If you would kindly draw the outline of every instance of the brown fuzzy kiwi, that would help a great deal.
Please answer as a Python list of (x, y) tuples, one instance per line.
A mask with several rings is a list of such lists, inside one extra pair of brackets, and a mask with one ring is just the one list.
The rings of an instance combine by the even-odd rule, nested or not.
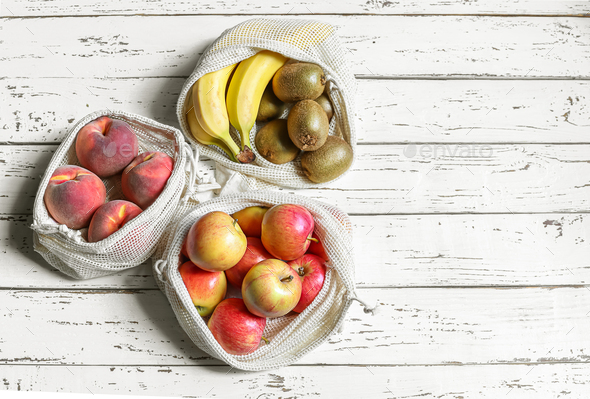
[(353, 154), (351, 146), (347, 142), (340, 138), (335, 136), (329, 136), (323, 146), (316, 151), (303, 153), (301, 160), (301, 166), (306, 176), (313, 182), (318, 183), (322, 183), (330, 181), (341, 175), (349, 169), (353, 160)]
[(297, 63), (291, 63), (283, 65), (275, 74), (272, 81), (274, 94), (281, 100), (285, 102), (294, 102), (308, 99), (313, 100), (320, 96), (325, 89), (326, 78), (322, 68), (315, 64), (302, 62)]
[(329, 121), (331, 119), (333, 115), (333, 109), (332, 104), (330, 100), (327, 95), (327, 94), (324, 93), (314, 100), (316, 102), (321, 106), (326, 113)]
[(294, 160), (301, 151), (293, 143), (289, 137), (287, 127), (287, 121), (284, 119), (277, 119), (269, 122), (256, 133), (255, 140), (256, 148), (260, 155), (270, 162), (276, 164), (283, 164)]
[(290, 111), (288, 117), (288, 130), (289, 136), (294, 144), (300, 149), (306, 151), (314, 151), (321, 147), (325, 142), (328, 136), (329, 130), (329, 122), (326, 114), (320, 105), (312, 100), (304, 100), (295, 104)]
[(286, 108), (286, 104), (276, 97), (272, 89), (272, 83), (269, 83), (265, 90), (261, 99), (260, 105), (258, 111), (256, 121), (261, 122), (265, 122), (269, 120), (279, 118), (282, 114)]

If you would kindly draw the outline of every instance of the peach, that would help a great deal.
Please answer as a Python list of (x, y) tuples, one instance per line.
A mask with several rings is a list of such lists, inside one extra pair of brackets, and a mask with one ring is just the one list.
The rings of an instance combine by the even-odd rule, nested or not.
[(121, 182), (123, 194), (126, 198), (140, 206), (144, 210), (153, 203), (163, 190), (172, 172), (174, 166), (174, 162), (171, 157), (162, 152), (156, 151), (149, 151), (139, 155), (127, 166), (123, 172)]
[(78, 159), (81, 165), (90, 170), (102, 178), (109, 177), (121, 172), (138, 154), (138, 140), (136, 135), (129, 125), (123, 121), (103, 116), (85, 125), (78, 133), (75, 146)]
[(138, 206), (131, 202), (123, 200), (115, 200), (106, 203), (97, 209), (90, 223), (88, 231), (88, 242), (96, 242), (104, 239), (120, 229), (128, 222), (141, 213), (142, 211)]
[(44, 195), (44, 201), (50, 215), (60, 224), (64, 224), (73, 229), (80, 229), (88, 226), (92, 217), (95, 212), (106, 200), (106, 189), (103, 183), (95, 174), (88, 170), (78, 166), (72, 165), (66, 165), (56, 168), (50, 179)]

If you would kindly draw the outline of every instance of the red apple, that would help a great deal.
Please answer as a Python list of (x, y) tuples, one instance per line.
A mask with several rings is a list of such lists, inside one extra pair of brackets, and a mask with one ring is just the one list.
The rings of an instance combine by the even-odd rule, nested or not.
[(314, 228), (314, 221), (312, 216), (308, 210), (301, 206), (290, 204), (284, 204), (282, 205), (276, 205), (267, 211), (263, 218), (261, 239), (264, 246), (274, 257), (287, 261), (296, 259), (304, 255), (308, 248), (312, 239), (312, 235)]
[(261, 226), (263, 218), (268, 209), (268, 207), (252, 206), (243, 209), (233, 214), (232, 217), (237, 220), (244, 233), (247, 237), (256, 237), (260, 238), (261, 234)]
[(199, 218), (191, 227), (187, 236), (186, 249), (190, 260), (204, 270), (213, 271), (223, 271), (232, 267), (238, 263), (245, 253), (247, 245), (246, 237), (241, 230), (239, 225), (226, 213), (218, 211), (213, 211)]
[(44, 194), (44, 202), (50, 215), (60, 224), (64, 224), (72, 229), (79, 229), (88, 226), (94, 213), (99, 207), (105, 203), (106, 197), (106, 189), (103, 183), (95, 174), (88, 170), (74, 165), (65, 165), (55, 169), (50, 179)]
[(263, 332), (266, 325), (266, 318), (256, 316), (249, 312), (241, 298), (228, 298), (221, 302), (215, 309), (207, 324), (214, 337), (225, 351), (233, 355), (245, 355), (253, 352), (259, 347)]
[(323, 286), (326, 272), (326, 267), (323, 259), (318, 256), (311, 254), (305, 254), (304, 256), (288, 263), (298, 274), (302, 280), (302, 292), (300, 300), (293, 310), (298, 313), (301, 313), (305, 308), (311, 304)]
[(247, 237), (247, 248), (245, 253), (241, 260), (233, 267), (225, 271), (228, 281), (236, 288), (241, 289), (244, 278), (251, 268), (263, 260), (272, 258), (272, 255), (266, 251), (260, 239), (255, 237)]
[(123, 200), (114, 200), (106, 203), (97, 209), (93, 216), (88, 229), (88, 242), (94, 242), (101, 241), (120, 229), (127, 223), (141, 213), (142, 209), (135, 204), (131, 202)]
[[(327, 262), (329, 259), (322, 244), (319, 240), (318, 236), (314, 232), (312, 236), (312, 241), (307, 251), (307, 253), (313, 254), (318, 256)], [(318, 241), (313, 241), (316, 240)]]
[(250, 312), (261, 317), (280, 317), (290, 312), (297, 304), (301, 298), (302, 283), (301, 279), (295, 270), (283, 261), (276, 259), (267, 259), (252, 267), (245, 277), (242, 286), (242, 297), (246, 306)]
[(225, 297), (227, 288), (227, 282), (226, 277), (223, 271), (217, 272), (209, 272), (200, 268), (193, 263), (189, 261), (182, 264), (179, 268), (179, 272), (190, 296), (192, 301), (196, 308), (198, 313), (203, 317), (208, 316), (213, 312), (215, 308)]
[(75, 148), (78, 159), (81, 165), (95, 173), (102, 178), (109, 177), (121, 172), (138, 154), (138, 140), (136, 135), (128, 123), (124, 121), (103, 116), (85, 125), (77, 134)]

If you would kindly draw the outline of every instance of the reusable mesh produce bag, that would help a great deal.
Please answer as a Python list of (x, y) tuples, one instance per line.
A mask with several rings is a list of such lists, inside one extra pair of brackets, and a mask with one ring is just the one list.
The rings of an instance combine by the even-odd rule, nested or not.
[[(354, 283), (354, 266), (352, 250), (352, 228), (348, 216), (337, 208), (305, 197), (281, 193), (277, 191), (262, 191), (228, 195), (209, 200), (197, 205), (188, 201), (191, 208), (172, 228), (163, 253), (159, 259), (154, 262), (154, 275), (159, 286), (169, 300), (179, 322), (184, 330), (198, 347), (210, 355), (221, 360), (234, 367), (245, 370), (262, 370), (276, 368), (291, 364), (327, 340), (331, 334), (340, 328), (344, 320), (346, 312), (354, 299), (365, 305), (365, 313), (374, 311), (356, 297)], [(190, 228), (198, 218), (212, 211), (221, 211), (231, 214), (249, 206), (271, 206), (285, 203), (301, 205), (310, 211), (315, 221), (315, 231), (323, 245), (330, 260), (327, 264), (328, 268), (323, 288), (313, 302), (300, 315), (291, 314), (278, 318), (268, 318), (263, 335), (270, 340), (270, 344), (261, 344), (259, 348), (249, 354), (240, 356), (228, 354), (216, 341), (207, 326), (207, 321), (198, 314), (178, 271), (180, 263), (179, 255), (183, 241)]]
[[(194, 83), (202, 76), (210, 72), (216, 71), (250, 57), (262, 50), (269, 50), (280, 53), (289, 58), (317, 64), (322, 67), (326, 76), (329, 96), (334, 108), (334, 115), (330, 122), (330, 134), (340, 136), (352, 146), (353, 156), (356, 156), (356, 138), (354, 120), (354, 98), (356, 91), (356, 80), (346, 64), (344, 51), (339, 42), (334, 26), (319, 21), (295, 19), (259, 18), (245, 21), (227, 30), (207, 48), (199, 60), (195, 69), (182, 88), (177, 105), (177, 114), (182, 131), (190, 142), (200, 147), (201, 153), (215, 161), (219, 171), (230, 170), (238, 173), (250, 190), (273, 188), (280, 186), (295, 188), (310, 188), (324, 185), (311, 182), (303, 172), (299, 158), (286, 164), (278, 165), (266, 161), (256, 150), (254, 136), (265, 123), (256, 123), (249, 136), (257, 159), (252, 164), (241, 164), (231, 161), (218, 147), (202, 145), (195, 140), (191, 133), (183, 111), (185, 100)], [(230, 126), (237, 143), (239, 135), (234, 128)], [(283, 119), (288, 111), (284, 111)]]
[[(72, 129), (54, 154), (42, 179), (35, 199), (33, 215), (34, 249), (43, 256), (48, 263), (71, 277), (85, 279), (112, 274), (141, 264), (151, 256), (178, 208), (180, 197), (186, 187), (191, 187), (196, 167), (190, 147), (185, 141), (180, 131), (141, 116), (124, 112), (107, 110), (92, 113), (81, 119)], [(116, 232), (101, 241), (90, 243), (86, 241), (87, 229), (73, 230), (62, 224), (58, 224), (49, 214), (44, 202), (44, 195), (48, 182), (56, 168), (63, 165), (80, 165), (76, 155), (75, 146), (76, 136), (82, 127), (101, 116), (107, 116), (127, 122), (137, 135), (140, 153), (147, 151), (161, 151), (171, 156), (174, 161), (174, 167), (163, 191), (154, 203)], [(121, 189), (120, 174), (103, 180), (107, 193), (107, 200), (124, 199)], [(191, 160), (191, 168), (188, 174), (185, 169), (187, 159)]]

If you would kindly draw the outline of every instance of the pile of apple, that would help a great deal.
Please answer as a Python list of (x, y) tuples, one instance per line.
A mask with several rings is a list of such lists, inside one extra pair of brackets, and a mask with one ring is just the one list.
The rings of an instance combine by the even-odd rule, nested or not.
[[(78, 132), (75, 145), (76, 155), (82, 167), (75, 165), (67, 165), (56, 168), (50, 179), (44, 195), (44, 201), (47, 209), (52, 218), (72, 229), (80, 229), (88, 227), (88, 242), (96, 242), (104, 239), (118, 230), (152, 204), (163, 190), (171, 174), (174, 164), (171, 157), (161, 151), (151, 151), (138, 154), (139, 148), (137, 136), (127, 122), (103, 116), (87, 124)], [(127, 200), (106, 201), (106, 188), (101, 178), (108, 178), (120, 174), (122, 192)]]
[[(314, 220), (309, 211), (302, 206), (291, 204), (281, 204), (269, 208), (255, 206), (246, 208), (231, 215), (218, 211), (211, 212), (200, 217), (191, 227), (182, 245), (179, 272), (195, 307), (202, 317), (210, 316), (208, 326), (214, 337), (225, 351), (234, 355), (245, 355), (256, 350), (262, 340), (267, 341), (262, 335), (268, 318), (280, 317), (292, 312), (300, 313), (313, 302), (323, 286), (325, 277), (327, 256), (323, 247), (314, 233)], [(241, 292), (241, 297), (225, 299), (227, 291), (227, 281)]]

